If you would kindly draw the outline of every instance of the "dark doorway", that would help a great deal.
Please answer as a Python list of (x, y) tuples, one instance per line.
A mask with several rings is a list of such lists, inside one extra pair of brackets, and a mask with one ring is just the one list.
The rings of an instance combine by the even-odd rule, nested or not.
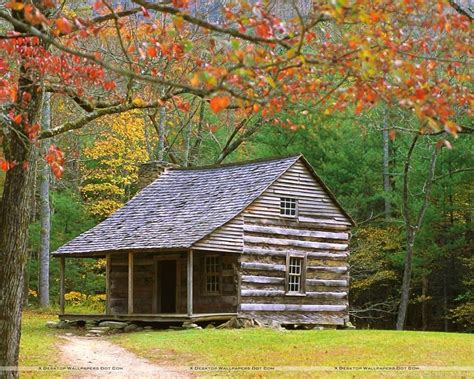
[(176, 278), (176, 260), (164, 260), (159, 263), (159, 271), (160, 287), (161, 309), (161, 313), (176, 313), (176, 285), (177, 287)]

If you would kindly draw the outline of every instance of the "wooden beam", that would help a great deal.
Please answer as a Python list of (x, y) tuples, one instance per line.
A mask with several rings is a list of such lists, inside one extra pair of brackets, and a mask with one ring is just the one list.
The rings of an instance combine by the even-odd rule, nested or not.
[(244, 232), (250, 232), (266, 234), (287, 235), (301, 237), (307, 237), (325, 239), (340, 240), (347, 241), (350, 235), (346, 232), (334, 232), (318, 231), (299, 229), (293, 229), (263, 225), (245, 224), (244, 227)]
[(342, 251), (346, 250), (348, 246), (347, 244), (326, 243), (320, 242), (316, 242), (300, 240), (271, 238), (265, 237), (259, 237), (244, 235), (244, 242), (249, 243), (255, 244), (274, 245), (278, 245), (307, 248), (314, 249), (329, 250)]
[(347, 309), (347, 305), (312, 305), (290, 304), (265, 304), (249, 303), (245, 303), (241, 305), (241, 311), (313, 311), (317, 312), (326, 311), (331, 312), (344, 311)]
[(187, 314), (188, 316), (192, 316), (193, 312), (193, 250), (189, 250), (187, 258)]
[[(291, 297), (291, 294), (287, 294), (284, 290), (267, 290), (253, 289), (249, 290), (245, 289), (241, 291), (241, 297), (276, 297), (285, 296)], [(343, 299), (347, 297), (347, 292), (313, 292), (311, 291), (304, 294), (306, 297), (325, 298)]]
[(133, 297), (134, 288), (133, 284), (134, 280), (134, 258), (133, 253), (129, 252), (128, 255), (128, 314), (133, 314), (133, 305), (134, 295)]
[(244, 269), (253, 270), (281, 271), (282, 272), (286, 271), (286, 266), (282, 264), (265, 263), (255, 262), (242, 262), (242, 266), (240, 266)]
[(307, 281), (306, 281), (308, 285), (317, 286), (339, 286), (344, 287), (348, 286), (348, 281), (346, 280), (342, 280), (322, 279), (307, 279)]
[(237, 312), (240, 312), (241, 301), (242, 291), (242, 284), (241, 265), (241, 257), (240, 255), (237, 259), (237, 265), (234, 269), (234, 275), (236, 275), (238, 279), (237, 284)]
[[(288, 249), (282, 250), (278, 250), (263, 248), (246, 246), (244, 249), (244, 253), (248, 254), (259, 255), (268, 255), (286, 257), (287, 253), (297, 253), (301, 252), (303, 253), (307, 252), (303, 250)], [(346, 252), (340, 253), (308, 252), (307, 255), (308, 258), (325, 259), (340, 260), (344, 260), (348, 258), (348, 253)]]
[(155, 258), (153, 261), (153, 274), (152, 295), (152, 313), (154, 314), (158, 313), (158, 262)]
[(111, 290), (110, 276), (111, 266), (111, 254), (109, 253), (107, 254), (106, 255), (106, 315), (109, 315), (111, 312), (110, 306)]
[(60, 314), (64, 316), (65, 310), (65, 257), (61, 255), (60, 260)]
[(348, 267), (340, 266), (341, 267), (327, 266), (309, 266), (308, 265), (307, 270), (322, 271), (324, 271), (342, 274), (347, 272), (348, 271)]
[(285, 282), (285, 278), (274, 277), (260, 276), (242, 275), (242, 282), (247, 283), (253, 283), (274, 284), (281, 284)]

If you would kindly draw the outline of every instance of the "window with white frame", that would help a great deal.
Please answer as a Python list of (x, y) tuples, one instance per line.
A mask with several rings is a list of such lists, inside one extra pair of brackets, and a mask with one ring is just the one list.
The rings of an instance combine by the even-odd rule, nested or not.
[(207, 293), (220, 293), (220, 264), (218, 256), (205, 256), (205, 272), (206, 276), (205, 289)]
[(296, 217), (297, 215), (297, 201), (295, 198), (281, 197), (280, 200), (280, 215), (290, 217)]
[(304, 262), (304, 258), (300, 257), (289, 257), (287, 271), (287, 293), (303, 293), (303, 288), (302, 284), (303, 276)]

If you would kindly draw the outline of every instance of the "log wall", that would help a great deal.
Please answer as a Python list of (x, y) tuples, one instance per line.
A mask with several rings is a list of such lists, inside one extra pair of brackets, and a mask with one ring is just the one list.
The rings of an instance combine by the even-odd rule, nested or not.
[[(298, 161), (243, 212), (243, 235), (244, 245), (241, 260), (241, 274), (240, 309), (239, 314), (268, 321), (274, 320), (286, 324), (312, 324), (343, 325), (348, 319), (348, 286), (349, 282), (348, 249), (351, 223), (321, 186), (312, 176), (304, 164)], [(291, 254), (304, 257), (306, 264), (306, 272), (303, 282), (305, 294), (287, 294), (286, 287), (287, 256)], [(293, 218), (280, 215), (280, 197), (296, 198), (298, 203), (298, 216)]]
[[(238, 270), (240, 255), (233, 253), (226, 253), (222, 252), (218, 253), (210, 251), (195, 251), (194, 257), (193, 296), (194, 304), (193, 302), (194, 313), (236, 313), (238, 304)], [(205, 262), (205, 257), (209, 255), (219, 255), (221, 268), (220, 289), (220, 294), (206, 294), (205, 285), (206, 285)]]
[[(154, 278), (153, 255), (145, 253), (134, 254), (134, 273), (133, 277), (134, 297), (134, 313), (141, 314), (152, 313), (152, 303), (154, 283)], [(111, 264), (109, 276), (110, 278), (110, 310), (112, 314), (126, 314), (128, 310), (128, 254), (111, 254), (110, 262)]]
[[(160, 296), (158, 272), (159, 259), (176, 259), (177, 268), (176, 313), (182, 314), (186, 313), (187, 305), (187, 252), (169, 255), (165, 253), (134, 253), (133, 291), (134, 297), (134, 314), (160, 314)], [(193, 269), (193, 305), (194, 313), (223, 313), (228, 312), (233, 313), (237, 312), (238, 282), (238, 270), (240, 255), (233, 253), (219, 253), (222, 271), (220, 287), (222, 291), (218, 294), (205, 294), (205, 271), (204, 260), (206, 255), (214, 255), (218, 253), (210, 251), (195, 251)], [(110, 314), (127, 314), (128, 306), (128, 254), (111, 254), (109, 275), (110, 283)]]

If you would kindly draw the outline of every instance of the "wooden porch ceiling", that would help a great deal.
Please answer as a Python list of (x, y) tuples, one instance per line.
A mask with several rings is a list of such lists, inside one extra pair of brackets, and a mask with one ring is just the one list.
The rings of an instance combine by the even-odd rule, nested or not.
[(77, 321), (85, 321), (89, 320), (100, 321), (130, 321), (153, 322), (179, 322), (192, 321), (196, 322), (205, 321), (226, 321), (238, 315), (235, 313), (219, 313), (197, 314), (190, 316), (186, 314), (116, 314), (112, 315), (98, 314), (69, 314), (67, 313), (58, 315), (60, 320)]

